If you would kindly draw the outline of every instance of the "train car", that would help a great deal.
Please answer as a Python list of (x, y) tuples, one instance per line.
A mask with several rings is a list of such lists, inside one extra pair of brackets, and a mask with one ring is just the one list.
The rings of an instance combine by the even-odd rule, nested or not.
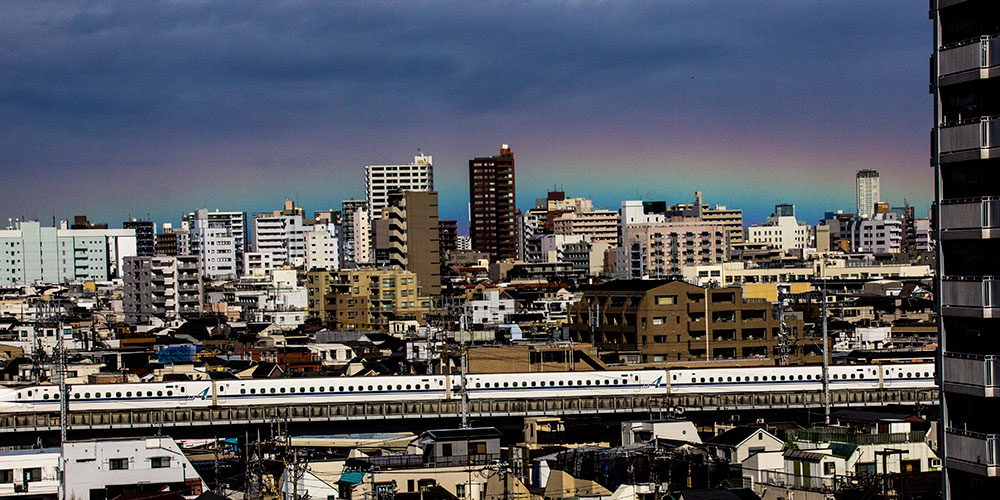
[(579, 395), (585, 396), (604, 395), (666, 394), (667, 390), (667, 372), (663, 370), (638, 370), (631, 371), (556, 372), (476, 375), (467, 376), (467, 385), (470, 399), (480, 399), (540, 398)]

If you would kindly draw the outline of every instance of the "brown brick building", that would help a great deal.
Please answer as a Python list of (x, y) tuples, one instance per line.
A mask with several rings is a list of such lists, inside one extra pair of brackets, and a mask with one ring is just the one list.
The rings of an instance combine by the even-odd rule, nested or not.
[[(663, 362), (778, 358), (777, 341), (780, 331), (780, 322), (773, 318), (771, 303), (756, 299), (743, 299), (742, 288), (705, 288), (681, 281), (661, 280), (619, 280), (585, 288), (583, 299), (571, 308), (568, 326), (572, 341), (591, 343), (601, 351), (616, 353), (619, 361), (649, 363)], [(790, 320), (789, 324), (793, 338), (802, 335), (804, 327), (802, 320)]]

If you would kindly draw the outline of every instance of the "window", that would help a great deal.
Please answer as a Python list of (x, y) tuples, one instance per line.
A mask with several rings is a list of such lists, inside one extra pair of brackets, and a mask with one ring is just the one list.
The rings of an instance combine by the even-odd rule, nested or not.
[(655, 305), (675, 305), (677, 302), (677, 296), (655, 296)]
[(128, 470), (128, 458), (114, 458), (109, 460), (109, 470)]
[(461, 498), (465, 497), (465, 484), (456, 484), (456, 496)]
[(37, 468), (29, 468), (23, 469), (23, 482), (38, 482), (42, 480), (41, 473), (41, 468), (35, 467)]
[(445, 457), (452, 456), (452, 444), (450, 443), (443, 443), (441, 446), (441, 454)]
[(155, 469), (160, 468), (170, 468), (170, 457), (151, 457), (151, 468)]
[(487, 446), (486, 442), (473, 442), (469, 444), (469, 453), (473, 455), (485, 455), (487, 452)]
[(836, 473), (836, 464), (832, 462), (824, 462), (823, 465), (824, 471), (824, 475), (832, 475)]
[(5, 469), (0, 471), (0, 484), (14, 483), (13, 474), (13, 469)]

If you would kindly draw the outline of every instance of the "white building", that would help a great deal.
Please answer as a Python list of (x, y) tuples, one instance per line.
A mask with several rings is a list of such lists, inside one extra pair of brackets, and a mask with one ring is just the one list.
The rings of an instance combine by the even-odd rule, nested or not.
[(875, 203), (881, 201), (880, 196), (880, 182), (878, 170), (862, 170), (857, 172), (856, 177), (857, 205), (857, 213), (859, 217), (866, 218), (870, 217), (874, 214), (875, 208)]
[(59, 467), (60, 452), (59, 448), (4, 450), (0, 452), (0, 498), (25, 498), (49, 500), (54, 500), (58, 497), (60, 484), (58, 471)]
[(848, 236), (851, 252), (864, 253), (883, 254), (900, 252), (902, 240), (902, 222), (892, 213), (876, 214), (870, 218), (864, 219), (854, 219), (848, 224)]
[(382, 208), (388, 205), (388, 193), (395, 191), (433, 191), (433, 169), (432, 156), (419, 154), (414, 158), (414, 163), (402, 165), (366, 165), (365, 170), (366, 196), (370, 203), (370, 217), (374, 219), (381, 218), (382, 214)]
[(537, 234), (527, 239), (525, 243), (525, 260), (529, 262), (535, 262), (539, 263), (548, 262), (558, 262), (563, 261), (563, 256), (566, 245), (583, 242), (585, 237), (578, 235), (544, 234)]
[(353, 238), (351, 252), (352, 250), (353, 263), (371, 263), (374, 259), (371, 238), (372, 230), (372, 226), (368, 211), (362, 207), (353, 212), (352, 230)]
[(464, 308), (466, 316), (471, 318), (472, 324), (483, 325), (492, 325), (508, 323), (508, 317), (515, 312), (515, 301), (505, 293), (497, 289), (486, 289), (478, 291), (471, 299), (466, 301)]
[(41, 227), (38, 221), (18, 221), (11, 227), (0, 231), (0, 285), (32, 283), (38, 281), (49, 283), (90, 280), (102, 281), (119, 278), (124, 258), (137, 255), (136, 238), (134, 229), (68, 229), (65, 221), (60, 223), (60, 228)]
[(467, 235), (459, 235), (456, 239), (456, 250), (460, 252), (471, 251), (471, 237)]
[(186, 217), (191, 237), (191, 254), (201, 256), (202, 275), (210, 279), (222, 279), (235, 277), (237, 273), (237, 264), (242, 255), (245, 236), (237, 231), (243, 231), (243, 219), (238, 218), (235, 214), (246, 215), (240, 212), (209, 212), (203, 208)]
[(807, 224), (796, 221), (794, 216), (777, 215), (777, 213), (769, 216), (764, 224), (750, 226), (747, 230), (747, 242), (767, 244), (774, 248), (785, 251), (810, 248), (810, 228)]
[(69, 441), (65, 443), (66, 498), (72, 499), (103, 498), (112, 498), (128, 488), (138, 485), (150, 486), (155, 485), (169, 486), (172, 491), (195, 496), (206, 490), (206, 485), (175, 442), (170, 437), (150, 437), (146, 438), (104, 438), (88, 441)]
[(274, 265), (302, 265), (305, 261), (305, 248), (303, 218), (300, 214), (288, 215), (277, 215), (265, 213), (257, 215), (253, 220), (252, 226), (253, 252), (271, 254)]
[[(355, 257), (356, 238), (355, 233), (355, 212), (362, 210), (366, 212), (365, 217), (368, 217), (367, 212), (369, 208), (368, 200), (351, 200), (342, 200), (341, 221), (341, 230), (338, 232), (340, 248), (341, 267), (347, 267), (356, 262)], [(367, 232), (365, 237), (368, 237)]]
[(339, 270), (339, 246), (338, 239), (331, 233), (329, 229), (318, 226), (313, 226), (313, 230), (304, 233), (305, 265), (306, 270), (322, 269), (329, 270)]
[(613, 246), (617, 246), (619, 242), (619, 215), (617, 211), (611, 210), (591, 210), (589, 211), (576, 211), (563, 214), (553, 220), (553, 233), (564, 235), (581, 235), (594, 242), (605, 242)]

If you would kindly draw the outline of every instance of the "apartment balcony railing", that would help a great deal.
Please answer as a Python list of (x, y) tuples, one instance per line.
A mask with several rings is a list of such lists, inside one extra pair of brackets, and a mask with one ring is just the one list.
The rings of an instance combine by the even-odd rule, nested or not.
[(853, 432), (845, 429), (833, 428), (816, 428), (812, 429), (798, 429), (786, 431), (786, 441), (790, 442), (797, 441), (816, 443), (829, 443), (834, 442), (858, 445), (917, 443), (925, 441), (927, 433), (922, 431), (895, 433), (878, 433), (874, 434)]
[(993, 276), (968, 277), (964, 276), (943, 276), (942, 281), (942, 296), (941, 300), (942, 312), (946, 313), (950, 312), (957, 315), (981, 317), (993, 317), (995, 307), (1000, 309), (1000, 287)]
[(987, 117), (975, 118), (942, 124), (938, 129), (938, 146), (941, 154), (945, 154), (976, 151), (980, 151), (980, 157), (988, 157), (989, 150), (1000, 145), (1000, 117), (991, 116)]
[(942, 382), (946, 391), (957, 392), (989, 397), (1000, 396), (1000, 364), (995, 355), (983, 355), (949, 352), (944, 352), (943, 360)]
[(941, 228), (942, 238), (948, 238), (950, 234), (955, 234), (959, 231), (984, 231), (1000, 227), (1000, 197), (982, 197), (980, 198), (970, 198), (947, 200), (943, 201), (940, 208), (941, 218)]
[(1000, 464), (997, 459), (1000, 455), (1000, 434), (987, 434), (952, 428), (947, 428), (945, 434), (945, 442), (948, 467), (953, 467), (989, 477), (1000, 477)]
[(978, 39), (971, 39), (939, 50), (939, 58), (938, 65), (939, 77), (945, 77), (971, 71), (980, 71), (995, 67), (1000, 65), (1000, 38), (996, 35), (991, 36), (984, 36)]

